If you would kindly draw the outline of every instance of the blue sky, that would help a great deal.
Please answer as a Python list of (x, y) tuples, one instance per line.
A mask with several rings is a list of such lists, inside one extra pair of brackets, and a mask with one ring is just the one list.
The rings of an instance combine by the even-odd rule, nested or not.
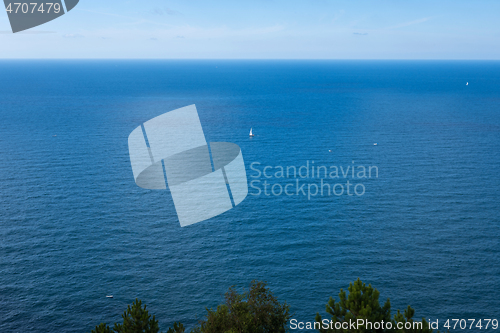
[(413, 1), (409, 0), (347, 1), (314, 0), (304, 1), (259, 0), (247, 1), (186, 1), (134, 0), (128, 1), (106, 0), (80, 0), (79, 4), (69, 13), (53, 21), (24, 32), (12, 34), (6, 12), (0, 13), (0, 58), (194, 58), (263, 59), (500, 59), (500, 1), (493, 0), (477, 1)]

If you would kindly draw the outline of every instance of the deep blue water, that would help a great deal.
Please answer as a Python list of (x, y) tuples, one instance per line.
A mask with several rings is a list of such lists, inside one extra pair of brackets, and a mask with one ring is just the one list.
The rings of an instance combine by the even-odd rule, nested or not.
[[(316, 312), (324, 313), (325, 302), (358, 277), (380, 290), (382, 301), (389, 296), (394, 311), (412, 305), (418, 318), (500, 318), (500, 62), (356, 61), (0, 61), (0, 332), (89, 332), (97, 323), (121, 321), (120, 314), (136, 297), (144, 300), (164, 331), (176, 320), (191, 328), (205, 313), (204, 307), (216, 307), (229, 286), (246, 287), (252, 279), (266, 280), (279, 299), (288, 301), (298, 320), (313, 320)], [(159, 114), (196, 103), (207, 141), (229, 141), (241, 146), (249, 181), (255, 179), (249, 164), (299, 166), (314, 161), (316, 165), (337, 166), (361, 165), (378, 167), (379, 177), (359, 181), (367, 188), (363, 196), (261, 196), (249, 195), (238, 207), (207, 221), (181, 229), (169, 191), (142, 190), (134, 183), (128, 155), (127, 137), (134, 128)], [(272, 178), (270, 184), (284, 184), (291, 180)], [(258, 136), (249, 140), (250, 126)]]

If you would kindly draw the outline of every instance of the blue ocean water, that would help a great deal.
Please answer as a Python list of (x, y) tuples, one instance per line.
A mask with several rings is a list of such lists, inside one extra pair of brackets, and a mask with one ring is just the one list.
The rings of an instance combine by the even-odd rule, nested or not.
[[(205, 307), (216, 307), (229, 286), (246, 287), (252, 279), (266, 280), (279, 299), (288, 301), (297, 320), (312, 321), (317, 311), (324, 316), (325, 303), (358, 277), (380, 290), (382, 300), (390, 297), (393, 309), (415, 307), (417, 319), (500, 318), (500, 176), (500, 62), (418, 61), (0, 61), (0, 332), (89, 332), (97, 323), (120, 321), (120, 313), (136, 298), (144, 300), (164, 331), (176, 320), (191, 328), (205, 313)], [(229, 141), (241, 146), (249, 182), (258, 178), (250, 166), (299, 166), (310, 164), (329, 166), (377, 166), (379, 176), (355, 181), (366, 186), (364, 196), (251, 195), (235, 208), (210, 220), (181, 229), (169, 191), (142, 190), (134, 183), (127, 147), (128, 134), (142, 123), (164, 112), (195, 103), (207, 141)], [(291, 180), (272, 177), (268, 183), (284, 185)], [(250, 140), (248, 133), (251, 126), (256, 136)]]

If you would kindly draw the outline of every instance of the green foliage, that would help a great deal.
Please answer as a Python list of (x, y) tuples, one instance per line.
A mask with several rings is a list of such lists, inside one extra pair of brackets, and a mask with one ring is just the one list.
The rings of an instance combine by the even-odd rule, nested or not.
[[(403, 313), (399, 311), (391, 318), (391, 306), (388, 298), (382, 307), (379, 302), (379, 291), (363, 283), (359, 278), (348, 286), (348, 293), (341, 288), (338, 303), (331, 296), (325, 308), (330, 317), (328, 320), (329, 328), (324, 327), (322, 317), (317, 313), (315, 319), (322, 327), (318, 330), (322, 333), (430, 333), (434, 332), (424, 318), (420, 321), (414, 321), (413, 316), (416, 311), (409, 306)], [(288, 322), (291, 317), (289, 305), (285, 302), (281, 303), (277, 300), (264, 282), (252, 281), (248, 291), (239, 294), (232, 286), (225, 295), (225, 301), (215, 309), (207, 309), (206, 316), (190, 333), (283, 333), (288, 332)], [(113, 331), (104, 322), (97, 326), (91, 333), (159, 333), (158, 321), (147, 310), (137, 298), (127, 309), (122, 316), (123, 324), (114, 324)], [(172, 328), (168, 329), (167, 333), (186, 333), (183, 324), (175, 322)], [(372, 327), (359, 326), (353, 328), (350, 323), (357, 323), (360, 319), (372, 323)], [(375, 328), (373, 324), (386, 323), (382, 328)], [(347, 328), (343, 328), (342, 323), (347, 324)], [(389, 329), (387, 323), (392, 324)]]
[(146, 309), (146, 305), (142, 306), (142, 301), (137, 299), (133, 302), (132, 307), (128, 305), (127, 309), (122, 316), (123, 320), (123, 324), (119, 324), (115, 323), (113, 328), (115, 332), (120, 333), (158, 333), (159, 331), (158, 321), (156, 320), (154, 314), (151, 319), (151, 317)]
[[(123, 320), (122, 324), (115, 323), (112, 331), (104, 322), (94, 328), (90, 333), (110, 333), (114, 332), (119, 333), (159, 333), (158, 321), (156, 320), (154, 314), (151, 318), (145, 304), (142, 308), (142, 301), (137, 299), (133, 302), (132, 306), (128, 305), (127, 309), (122, 316)], [(175, 323), (173, 332), (170, 328), (167, 333), (184, 333), (184, 327), (180, 324)]]
[[(358, 319), (365, 319), (371, 322), (391, 321), (390, 310), (390, 302), (388, 298), (386, 302), (382, 308), (379, 302), (379, 292), (370, 285), (366, 286), (358, 277), (358, 280), (348, 286), (349, 296), (342, 288), (339, 294), (339, 301), (337, 304), (331, 296), (326, 307), (326, 312), (329, 313), (334, 324), (338, 322), (342, 323), (344, 322), (355, 321)], [(347, 332), (344, 330), (336, 330), (333, 324), (334, 329), (320, 329), (320, 333), (339, 332)], [(361, 329), (350, 332), (376, 332), (376, 330), (367, 330)], [(321, 316), (317, 313), (315, 320), (320, 323), (322, 320)]]
[(185, 329), (182, 323), (178, 322), (180, 323), (175, 322), (174, 324), (174, 328), (173, 329), (171, 328), (168, 329), (167, 333), (184, 333), (185, 331)]
[[(398, 309), (397, 312), (394, 316), (393, 325), (396, 329), (392, 332), (401, 333), (431, 333), (434, 331), (428, 327), (430, 326), (423, 317), (421, 322), (421, 329), (414, 326), (415, 321), (412, 318), (414, 314), (415, 310), (409, 306), (402, 315)], [(402, 323), (400, 327), (405, 327), (406, 323), (411, 323), (406, 326), (412, 328), (407, 328), (397, 329), (397, 323)]]
[[(331, 333), (335, 332), (352, 333), (384, 333), (388, 332), (401, 333), (431, 333), (428, 323), (423, 318), (418, 327), (412, 323), (416, 322), (412, 319), (415, 311), (409, 306), (402, 315), (398, 309), (392, 320), (391, 315), (391, 307), (389, 298), (382, 307), (379, 302), (379, 292), (370, 285), (366, 286), (359, 278), (354, 283), (350, 283), (348, 290), (348, 295), (342, 288), (339, 294), (339, 302), (336, 302), (331, 296), (325, 310), (331, 317), (330, 327), (318, 329), (322, 333)], [(342, 323), (357, 322), (358, 319), (362, 319), (372, 323), (386, 323), (383, 328), (376, 329), (373, 327), (367, 327), (361, 326), (354, 329), (350, 326), (346, 329), (342, 328), (336, 329), (335, 323), (341, 323), (336, 326), (340, 328)], [(321, 323), (322, 319), (318, 312), (314, 321)], [(387, 329), (388, 322), (392, 323), (392, 329)], [(406, 330), (405, 326), (406, 322), (410, 323), (407, 327), (412, 327)], [(397, 323), (403, 323), (399, 325), (403, 329), (398, 329)]]
[(195, 333), (252, 333), (256, 332), (263, 333), (275, 333), (288, 332), (287, 323), (291, 316), (289, 309), (289, 305), (285, 303), (281, 304), (268, 288), (266, 282), (252, 281), (248, 292), (239, 294), (232, 286), (225, 295), (225, 303), (218, 306), (216, 310), (207, 309), (207, 314), (205, 319), (200, 321), (198, 326), (191, 332)]
[(91, 331), (91, 333), (112, 333), (112, 331), (109, 326), (108, 326), (104, 323), (99, 324), (101, 325), (96, 326), (94, 330)]

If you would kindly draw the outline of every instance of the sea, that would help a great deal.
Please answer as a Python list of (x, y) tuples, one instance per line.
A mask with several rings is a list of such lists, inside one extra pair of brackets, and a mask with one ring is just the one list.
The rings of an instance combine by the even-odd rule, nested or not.
[[(121, 313), (138, 297), (165, 331), (178, 320), (191, 329), (206, 313), (206, 308), (216, 308), (231, 285), (242, 293), (253, 280), (265, 281), (278, 300), (288, 303), (296, 321), (313, 321), (317, 312), (327, 319), (326, 302), (359, 278), (379, 291), (381, 304), (389, 297), (393, 311), (415, 308), (415, 318), (438, 321), (442, 332), (446, 319), (500, 319), (500, 61), (453, 61), (199, 60), (1, 60), (0, 65), (0, 332), (90, 332), (98, 323), (122, 322)], [(195, 103), (207, 142), (231, 142), (240, 146), (245, 165), (249, 191), (245, 200), (222, 215), (182, 228), (169, 190), (147, 190), (135, 185), (128, 149), (128, 136), (135, 128), (160, 114)], [(337, 192), (319, 192), (326, 182)], [(301, 174), (292, 174), (294, 166)]]

